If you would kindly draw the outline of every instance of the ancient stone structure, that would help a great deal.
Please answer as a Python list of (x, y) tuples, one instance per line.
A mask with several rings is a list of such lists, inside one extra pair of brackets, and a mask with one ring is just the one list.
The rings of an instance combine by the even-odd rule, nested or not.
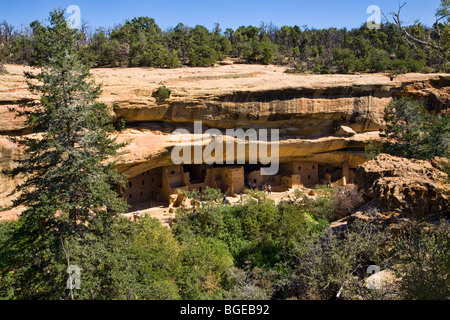
[[(353, 174), (342, 175), (346, 170), (339, 168), (330, 168), (312, 163), (293, 162), (281, 165), (278, 175), (262, 175), (260, 169), (253, 165), (237, 166), (221, 166), (217, 167), (205, 165), (178, 165), (162, 167), (147, 171), (128, 180), (125, 188), (118, 187), (118, 191), (127, 202), (132, 205), (144, 205), (148, 207), (178, 203), (178, 197), (180, 190), (187, 191), (195, 190), (202, 192), (208, 187), (218, 189), (228, 196), (235, 196), (242, 193), (246, 189), (259, 188), (263, 185), (271, 186), (271, 192), (283, 192), (293, 189), (305, 187), (312, 187), (318, 184), (334, 183), (339, 184), (352, 183), (354, 178), (354, 172), (346, 169)], [(326, 180), (319, 172), (328, 172), (331, 179)], [(348, 168), (348, 163), (342, 165)]]

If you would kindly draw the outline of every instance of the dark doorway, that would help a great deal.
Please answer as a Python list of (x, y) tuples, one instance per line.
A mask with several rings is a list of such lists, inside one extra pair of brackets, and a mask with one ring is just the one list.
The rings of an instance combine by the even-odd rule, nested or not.
[(189, 173), (190, 177), (190, 182), (191, 184), (195, 184), (204, 183), (206, 174), (204, 174), (204, 167), (201, 165), (187, 165), (183, 166), (184, 173)]

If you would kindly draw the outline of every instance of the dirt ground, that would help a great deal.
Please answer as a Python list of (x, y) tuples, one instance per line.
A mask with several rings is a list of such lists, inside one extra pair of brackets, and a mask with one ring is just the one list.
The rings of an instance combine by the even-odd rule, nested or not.
[[(285, 74), (286, 67), (282, 66), (268, 65), (234, 64), (203, 68), (186, 67), (171, 69), (143, 68), (108, 68), (90, 69), (97, 84), (102, 84), (102, 93), (100, 100), (104, 102), (109, 102), (125, 100), (140, 100), (144, 102), (150, 100), (154, 89), (162, 85), (169, 87), (173, 92), (173, 96), (190, 94), (197, 95), (232, 92), (236, 89), (254, 91), (291, 87), (318, 88), (349, 85), (389, 84), (429, 79), (431, 74), (410, 73), (399, 76), (391, 80), (387, 74), (366, 74), (344, 75), (337, 74), (327, 75), (305, 74)], [(36, 71), (30, 68), (18, 65), (4, 65), (9, 74), (0, 76), (0, 100), (9, 101), (26, 98), (37, 98), (28, 92), (23, 76), (24, 71)], [(435, 73), (434, 78), (440, 75)]]

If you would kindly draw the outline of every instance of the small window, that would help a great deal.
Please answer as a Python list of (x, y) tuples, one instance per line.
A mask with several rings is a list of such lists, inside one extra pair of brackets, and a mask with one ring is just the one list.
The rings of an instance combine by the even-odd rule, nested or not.
[(174, 175), (175, 173), (175, 171), (172, 171), (171, 174)]
[(154, 182), (154, 178), (152, 178), (152, 182)]
[(132, 182), (129, 182), (129, 188), (132, 188)]
[(143, 192), (140, 192), (140, 196), (142, 197), (143, 196)]
[(326, 173), (329, 173), (329, 169), (326, 169)]
[(299, 167), (298, 170), (301, 171), (301, 167)]
[(309, 174), (308, 176), (308, 180), (311, 180), (311, 176)]
[(129, 194), (129, 198), (132, 199), (132, 194)]
[(314, 170), (315, 169), (315, 165), (313, 165), (312, 169)]
[(151, 191), (151, 195), (155, 194), (154, 193), (154, 191)]
[(143, 179), (142, 181), (142, 185), (145, 185), (145, 181)]

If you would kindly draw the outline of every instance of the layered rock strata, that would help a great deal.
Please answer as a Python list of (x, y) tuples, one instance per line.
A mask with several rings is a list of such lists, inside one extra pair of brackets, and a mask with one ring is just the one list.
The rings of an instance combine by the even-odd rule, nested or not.
[[(279, 159), (283, 172), (291, 177), (298, 174), (302, 184), (307, 184), (307, 179), (318, 183), (331, 179), (336, 180), (347, 172), (347, 180), (351, 180), (353, 171), (365, 161), (363, 148), (370, 140), (378, 139), (379, 130), (384, 127), (383, 111), (393, 97), (408, 96), (420, 99), (430, 108), (446, 112), (450, 101), (449, 74), (408, 74), (393, 79), (382, 74), (364, 75), (295, 75), (283, 73), (283, 67), (250, 65), (227, 65), (213, 68), (152, 69), (148, 68), (112, 69), (92, 69), (93, 78), (104, 87), (100, 100), (109, 106), (117, 121), (126, 120), (126, 129), (117, 133), (118, 140), (131, 142), (117, 159), (117, 168), (131, 180), (157, 169), (173, 166), (172, 149), (187, 139), (199, 142), (204, 150), (215, 138), (204, 132), (209, 129), (216, 129), (224, 135), (227, 129), (258, 130), (263, 129), (279, 131)], [(7, 65), (8, 74), (0, 76), (0, 169), (12, 168), (15, 159), (22, 157), (22, 152), (8, 140), (9, 136), (25, 135), (29, 134), (23, 120), (11, 114), (7, 108), (22, 102), (39, 98), (28, 92), (22, 75), (26, 67)], [(0, 205), (10, 204), (9, 192), (18, 183), (1, 174)], [(163, 85), (171, 90), (171, 95), (167, 100), (154, 97), (155, 90)], [(248, 160), (252, 153), (248, 150), (243, 154), (234, 154), (235, 159)], [(203, 123), (203, 133), (194, 133), (194, 124), (197, 120)], [(259, 169), (246, 167), (243, 184), (247, 184), (249, 174)], [(225, 140), (235, 144), (236, 139), (229, 135)], [(185, 129), (184, 134), (171, 134), (178, 129)], [(267, 182), (261, 177), (257, 182)], [(186, 180), (195, 180), (193, 176)]]

